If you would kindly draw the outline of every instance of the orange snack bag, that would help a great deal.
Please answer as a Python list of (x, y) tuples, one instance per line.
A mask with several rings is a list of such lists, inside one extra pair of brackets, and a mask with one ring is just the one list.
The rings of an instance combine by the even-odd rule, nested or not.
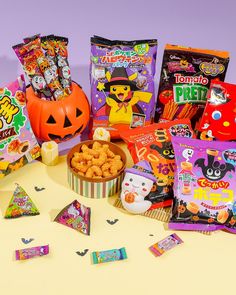
[(124, 139), (128, 146), (128, 148), (135, 163), (146, 159), (151, 165), (155, 176), (157, 180), (148, 196), (145, 198), (153, 203), (149, 210), (156, 209), (156, 208), (169, 206), (172, 204), (173, 194), (173, 186), (175, 166), (175, 156), (171, 141), (171, 136), (180, 136), (190, 138), (195, 138), (195, 135), (192, 129), (191, 124), (189, 119), (183, 119), (165, 123), (160, 123), (134, 129), (121, 133), (121, 138)]

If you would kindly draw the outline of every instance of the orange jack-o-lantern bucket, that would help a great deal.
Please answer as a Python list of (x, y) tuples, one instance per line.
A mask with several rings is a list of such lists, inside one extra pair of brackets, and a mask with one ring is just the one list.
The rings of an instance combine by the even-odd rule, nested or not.
[(65, 141), (74, 137), (82, 132), (85, 128), (88, 123), (90, 114), (90, 108), (88, 100), (85, 94), (81, 88), (77, 84), (73, 82), (72, 85), (72, 92), (70, 95), (59, 101), (51, 101), (43, 100), (37, 97), (34, 93), (32, 86), (28, 88), (26, 93), (27, 103), (27, 108), (32, 128), (35, 135), (39, 140), (44, 141), (48, 141), (53, 140), (57, 142)]

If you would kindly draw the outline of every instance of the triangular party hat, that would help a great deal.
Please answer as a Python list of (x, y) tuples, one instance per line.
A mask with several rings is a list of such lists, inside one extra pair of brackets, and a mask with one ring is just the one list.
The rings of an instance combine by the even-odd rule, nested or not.
[(17, 185), (9, 204), (5, 214), (5, 218), (14, 218), (24, 216), (31, 216), (40, 214), (38, 210), (28, 195), (20, 185), (16, 184)]

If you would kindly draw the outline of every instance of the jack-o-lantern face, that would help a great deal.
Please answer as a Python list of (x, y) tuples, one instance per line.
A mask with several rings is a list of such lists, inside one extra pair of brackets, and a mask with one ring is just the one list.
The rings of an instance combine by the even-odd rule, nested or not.
[(89, 120), (90, 108), (88, 101), (86, 96), (82, 90), (77, 84), (73, 83), (73, 87), (72, 94), (59, 101), (45, 101), (40, 99), (35, 96), (31, 88), (27, 89), (27, 107), (32, 128), (37, 138), (43, 141), (48, 141), (53, 140), (57, 142), (64, 141), (70, 139), (79, 134), (84, 130)]

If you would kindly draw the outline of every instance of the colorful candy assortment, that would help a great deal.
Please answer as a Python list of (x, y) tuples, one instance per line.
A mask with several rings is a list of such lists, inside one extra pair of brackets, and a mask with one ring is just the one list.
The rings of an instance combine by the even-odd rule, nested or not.
[(28, 79), (37, 96), (43, 99), (50, 100), (60, 100), (71, 93), (71, 76), (68, 61), (68, 53), (67, 48), (68, 42), (68, 38), (51, 35), (42, 37), (40, 35), (36, 35), (24, 39), (24, 43), (13, 46), (13, 49), (22, 65)]
[[(142, 214), (148, 211), (173, 206), (168, 228), (176, 230), (213, 231), (222, 229), (236, 234), (236, 196), (235, 192), (236, 166), (236, 85), (223, 83), (229, 60), (229, 52), (196, 49), (167, 44), (164, 53), (156, 111), (154, 95), (154, 81), (157, 40), (113, 41), (94, 35), (91, 40), (91, 64), (90, 68), (92, 123), (90, 130), (94, 140), (89, 145), (83, 142), (78, 150), (72, 149), (73, 154), (68, 161), (68, 165), (73, 172), (73, 177), (68, 176), (68, 180), (75, 191), (82, 194), (83, 190), (87, 191), (87, 197), (101, 196), (107, 190), (109, 196), (121, 190), (120, 197), (124, 209), (133, 214)], [(61, 100), (72, 93), (72, 84), (67, 50), (68, 38), (51, 35), (45, 36), (35, 35), (24, 39), (23, 43), (12, 46), (32, 87), (31, 91), (42, 100)], [(0, 177), (4, 176), (40, 156), (39, 147), (30, 126), (25, 108), (26, 98), (25, 82), (22, 75), (19, 79), (0, 91), (0, 148), (1, 152), (0, 167)], [(86, 235), (90, 235), (90, 225), (91, 209), (75, 199), (57, 215), (54, 221), (76, 230)], [(5, 214), (5, 219), (40, 214), (29, 196), (20, 185), (17, 185)], [(96, 264), (127, 259), (126, 249), (124, 248), (92, 252), (92, 263)], [(182, 239), (174, 233), (148, 248), (156, 256), (160, 256), (176, 246), (183, 243)], [(109, 149), (114, 145), (108, 141), (122, 137), (127, 144), (134, 162), (132, 168), (125, 169), (126, 157)], [(49, 254), (49, 245), (16, 250), (16, 260), (23, 260)], [(51, 141), (43, 144), (42, 159), (48, 165), (55, 165), (58, 160), (58, 148), (55, 142)], [(66, 104), (63, 108), (65, 112), (63, 129), (71, 127), (70, 112), (77, 118), (83, 114), (77, 106), (71, 110)], [(52, 114), (46, 118), (46, 124), (56, 124), (55, 119)], [(50, 133), (50, 139), (58, 139), (55, 134)], [(86, 124), (82, 124), (76, 132), (84, 129)], [(154, 111), (157, 124), (153, 124)], [(81, 256), (85, 255), (89, 249), (85, 249)], [(90, 187), (87, 183), (89, 178), (92, 183)]]

